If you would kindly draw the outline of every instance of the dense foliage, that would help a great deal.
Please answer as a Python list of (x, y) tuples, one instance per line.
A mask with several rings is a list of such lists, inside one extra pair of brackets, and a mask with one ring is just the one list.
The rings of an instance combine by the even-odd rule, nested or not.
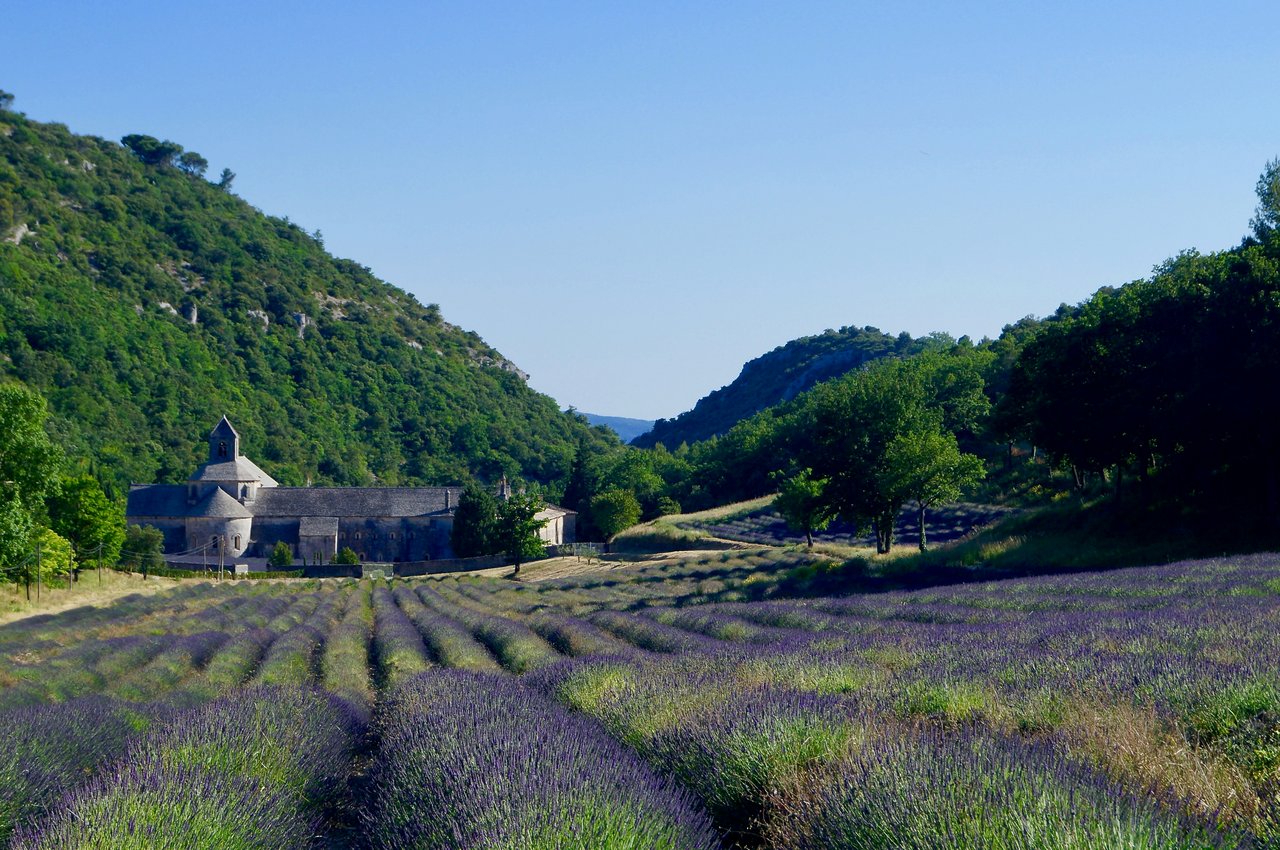
[(46, 409), (44, 400), (20, 385), (12, 383), (0, 383), (0, 576), (7, 578), (29, 559), (33, 544), (32, 538), (44, 513), (44, 497), (56, 489), (61, 455), (45, 431)]
[(442, 484), (503, 474), (548, 482), (566, 474), (576, 444), (615, 445), (614, 437), (558, 410), (552, 399), (527, 389), (519, 372), (477, 336), (443, 322), (438, 310), (375, 278), (365, 266), (327, 255), (320, 239), (288, 220), (267, 216), (201, 176), (200, 163), (176, 144), (134, 134), (120, 144), (0, 110), (0, 375), (18, 377), (48, 398), (53, 436), (119, 497), (129, 482), (182, 481), (203, 459), (203, 436), (224, 412), (234, 420), (255, 460), (283, 484)]
[(1079, 484), (1108, 472), (1118, 490), (1126, 476), (1143, 484), (1143, 495), (1215, 513), (1234, 512), (1274, 526), (1280, 514), (1280, 398), (1273, 389), (1280, 385), (1280, 234), (1271, 225), (1280, 210), (1273, 188), (1280, 179), (1280, 162), (1272, 162), (1259, 182), (1259, 204), (1254, 235), (1234, 249), (1210, 255), (1186, 252), (1160, 266), (1150, 279), (1102, 290), (1029, 340), (1012, 370), (1008, 392), (1001, 401), (998, 420), (1008, 434), (1031, 441), (1071, 468)]
[(873, 327), (846, 327), (791, 341), (747, 363), (734, 381), (699, 400), (693, 409), (670, 420), (658, 419), (652, 430), (632, 441), (636, 446), (651, 447), (659, 443), (673, 449), (684, 443), (695, 443), (724, 433), (737, 423), (769, 407), (786, 402), (819, 383), (848, 373), (876, 359), (888, 356), (906, 356), (921, 349), (924, 341), (915, 341), (906, 333), (893, 337)]

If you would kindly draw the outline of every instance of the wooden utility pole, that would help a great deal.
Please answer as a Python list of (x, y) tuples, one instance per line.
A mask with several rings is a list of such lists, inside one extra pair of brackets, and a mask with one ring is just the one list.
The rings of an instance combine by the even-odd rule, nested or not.
[(37, 603), (41, 601), (42, 578), (42, 544), (38, 542), (36, 551), (37, 567)]

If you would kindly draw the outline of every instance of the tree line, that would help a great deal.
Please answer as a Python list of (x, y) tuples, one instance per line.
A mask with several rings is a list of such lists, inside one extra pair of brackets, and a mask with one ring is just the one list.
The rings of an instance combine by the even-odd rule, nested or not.
[(63, 452), (46, 431), (47, 410), (43, 397), (18, 383), (0, 383), (0, 578), (6, 581), (57, 581), (68, 577), (85, 561), (96, 561), (114, 565), (120, 558), (126, 537), (123, 509), (108, 498), (94, 477), (67, 466)]
[[(1043, 502), (1061, 492), (1101, 493), (1196, 522), (1228, 517), (1237, 528), (1280, 532), (1280, 273), (1280, 164), (1279, 160), (1268, 163), (1256, 186), (1258, 204), (1247, 236), (1234, 248), (1206, 255), (1189, 250), (1157, 266), (1150, 278), (1100, 290), (1078, 306), (1063, 305), (1045, 319), (1029, 317), (1007, 326), (999, 337), (975, 342), (934, 333), (910, 351), (893, 353), (735, 423), (726, 433), (695, 443), (583, 455), (581, 450), (563, 486), (564, 504), (580, 512), (580, 528), (599, 539), (622, 502), (645, 519), (682, 510), (697, 510), (777, 492), (776, 508), (808, 536), (838, 516), (874, 533), (881, 552), (892, 546), (892, 519), (908, 503), (918, 511), (959, 498), (986, 477), (985, 497)], [(1032, 459), (1041, 481), (1028, 485), (1014, 458)]]

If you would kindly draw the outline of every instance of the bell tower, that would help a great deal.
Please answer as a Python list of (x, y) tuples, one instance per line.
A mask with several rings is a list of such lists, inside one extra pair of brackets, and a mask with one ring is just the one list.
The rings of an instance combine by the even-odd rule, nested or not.
[(209, 436), (209, 463), (215, 463), (234, 462), (239, 455), (239, 435), (224, 415)]

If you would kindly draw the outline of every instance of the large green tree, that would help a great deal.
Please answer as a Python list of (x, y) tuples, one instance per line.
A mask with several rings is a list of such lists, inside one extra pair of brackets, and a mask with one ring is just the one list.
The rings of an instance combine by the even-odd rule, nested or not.
[(881, 360), (856, 373), (811, 390), (789, 421), (788, 447), (798, 462), (828, 482), (823, 486), (827, 504), (837, 514), (862, 529), (870, 528), (875, 534), (878, 552), (887, 553), (892, 547), (895, 522), (908, 497), (893, 473), (890, 447), (900, 435), (926, 432), (935, 433), (977, 429), (989, 408), (981, 373), (989, 357), (962, 350), (950, 353), (934, 352), (899, 361)]
[(498, 550), (514, 560), (513, 576), (518, 576), (523, 560), (540, 557), (545, 554), (545, 545), (538, 532), (546, 525), (548, 520), (536, 517), (546, 506), (540, 497), (532, 494), (516, 494), (498, 502), (495, 529), (495, 538)]
[(30, 556), (33, 549), (31, 537), (44, 508), (44, 498), (57, 487), (56, 475), (61, 462), (61, 453), (45, 431), (46, 407), (42, 397), (16, 382), (0, 384), (0, 570), (9, 574)]
[(924, 552), (927, 547), (927, 509), (933, 506), (956, 501), (966, 489), (981, 480), (986, 469), (979, 457), (961, 452), (953, 434), (936, 430), (925, 429), (898, 434), (890, 443), (886, 451), (884, 479), (880, 486), (897, 497), (915, 502), (919, 527), (919, 549)]
[(473, 483), (465, 488), (454, 514), (451, 535), (451, 544), (455, 557), (466, 558), (488, 555), (501, 551), (497, 539), (496, 525), (498, 506), (493, 493)]
[(34, 579), (38, 567), (40, 579), (44, 582), (65, 577), (70, 577), (76, 566), (76, 559), (71, 542), (49, 528), (39, 528), (32, 534), (32, 541), (36, 548), (37, 558), (28, 564), (27, 575)]
[(811, 469), (805, 468), (793, 474), (778, 476), (779, 491), (773, 503), (774, 507), (791, 528), (802, 531), (805, 535), (807, 546), (813, 548), (813, 532), (826, 529), (834, 517), (834, 511), (828, 500), (825, 490), (826, 479), (815, 477)]
[(1272, 159), (1266, 165), (1255, 187), (1258, 201), (1254, 217), (1250, 222), (1255, 234), (1260, 239), (1267, 240), (1280, 226), (1280, 159)]
[(611, 540), (620, 532), (636, 524), (641, 516), (641, 506), (634, 493), (629, 490), (618, 488), (611, 488), (595, 496), (591, 502), (590, 513), (594, 526), (601, 532), (606, 542)]
[(126, 530), (125, 540), (121, 550), (120, 565), (146, 573), (152, 569), (163, 566), (163, 556), (164, 536), (160, 530), (148, 525), (129, 525)]
[(70, 541), (80, 559), (101, 559), (108, 563), (116, 563), (126, 534), (124, 512), (118, 504), (108, 499), (97, 480), (88, 475), (63, 478), (58, 491), (46, 500), (51, 529)]

